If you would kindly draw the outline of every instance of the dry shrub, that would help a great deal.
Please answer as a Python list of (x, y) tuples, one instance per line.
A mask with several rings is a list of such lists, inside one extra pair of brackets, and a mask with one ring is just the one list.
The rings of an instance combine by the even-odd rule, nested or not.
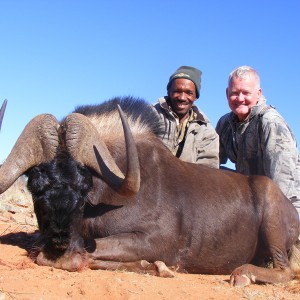
[(6, 191), (0, 195), (0, 220), (5, 222), (12, 221), (17, 223), (28, 224), (36, 224), (36, 218), (34, 213), (32, 197), (30, 193), (27, 188), (27, 176), (22, 176), (17, 179), (13, 185)]
[(1, 203), (7, 203), (13, 201), (24, 202), (31, 202), (32, 204), (32, 198), (30, 193), (27, 188), (27, 177), (23, 175), (24, 176), (19, 177), (11, 187), (6, 191), (2, 194), (0, 195), (0, 199)]

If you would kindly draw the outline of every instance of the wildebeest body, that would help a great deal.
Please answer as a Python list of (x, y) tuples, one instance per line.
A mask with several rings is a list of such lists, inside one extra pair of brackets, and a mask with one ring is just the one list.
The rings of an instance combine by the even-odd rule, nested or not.
[[(252, 260), (255, 256), (259, 235), (264, 221), (263, 214), (264, 200), (258, 198), (256, 203), (253, 198), (251, 189), (245, 190), (242, 196), (238, 191), (226, 195), (221, 187), (216, 186), (219, 182), (215, 170), (210, 174), (211, 169), (200, 166), (206, 174), (204, 178), (196, 180), (191, 176), (188, 185), (179, 178), (171, 167), (165, 174), (168, 178), (168, 183), (164, 187), (165, 181), (160, 175), (153, 172), (151, 177), (147, 171), (144, 181), (142, 175), (142, 181), (157, 188), (147, 191), (141, 190), (141, 194), (152, 195), (139, 200), (138, 195), (133, 202), (101, 214), (105, 207), (100, 205), (99, 212), (100, 217), (95, 219), (88, 219), (88, 211), (84, 214), (87, 219), (83, 220), (84, 228), (97, 225), (97, 232), (83, 235), (91, 239), (96, 235), (100, 237), (113, 236), (118, 240), (115, 235), (130, 232), (132, 242), (131, 249), (125, 249), (120, 255), (120, 244), (115, 257), (113, 253), (117, 250), (108, 246), (107, 254), (103, 247), (99, 259), (118, 260), (121, 255), (123, 261), (133, 261), (144, 259), (149, 261), (162, 260), (168, 265), (179, 266), (181, 271), (193, 273), (226, 274), (230, 273), (237, 267)], [(223, 182), (232, 190), (237, 188), (231, 174), (228, 182), (222, 177)], [(284, 232), (290, 241), (287, 247), (291, 249), (294, 231), (289, 232)], [(290, 203), (287, 201), (282, 205), (284, 210), (290, 209)], [(237, 182), (246, 178), (235, 175)], [(191, 189), (193, 181), (195, 187), (201, 187), (201, 194), (197, 188)], [(271, 255), (266, 246), (266, 258)], [(222, 195), (222, 201), (217, 197), (210, 194)], [(93, 211), (95, 217), (94, 207), (89, 207), (89, 211)], [(286, 223), (294, 222), (292, 216)], [(122, 203), (123, 199), (118, 199), (115, 203)], [(247, 201), (240, 203), (241, 196)], [(280, 210), (275, 217), (281, 218)], [(204, 207), (200, 206), (202, 201), (206, 201)], [(138, 240), (133, 242), (137, 234)], [(165, 161), (163, 156), (161, 162)], [(158, 174), (160, 169), (156, 169)], [(167, 194), (166, 191), (172, 191)]]

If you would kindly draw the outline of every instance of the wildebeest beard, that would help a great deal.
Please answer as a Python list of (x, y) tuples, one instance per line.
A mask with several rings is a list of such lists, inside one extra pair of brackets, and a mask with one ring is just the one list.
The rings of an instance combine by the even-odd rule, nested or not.
[(34, 206), (39, 228), (41, 234), (37, 244), (38, 251), (42, 251), (48, 259), (53, 260), (65, 253), (66, 251), (81, 252), (83, 248), (83, 239), (78, 234), (84, 208), (84, 204), (88, 193), (92, 187), (92, 176), (90, 172), (87, 168), (81, 166), (75, 161), (70, 156), (66, 151), (59, 151), (55, 158), (51, 161), (40, 165), (31, 169), (27, 172), (28, 178), (28, 188), (32, 194)]

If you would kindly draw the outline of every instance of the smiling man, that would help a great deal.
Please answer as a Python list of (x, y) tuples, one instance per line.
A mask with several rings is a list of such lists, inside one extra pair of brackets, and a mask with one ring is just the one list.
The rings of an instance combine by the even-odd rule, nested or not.
[(248, 66), (241, 66), (234, 70), (230, 73), (226, 93), (228, 104), (232, 112), (222, 116), (218, 122), (216, 129), (220, 137), (220, 163), (225, 164), (229, 158), (235, 165), (237, 172), (247, 175), (266, 175), (278, 184), (282, 191), (292, 202), (300, 215), (300, 159), (295, 138), (288, 125), (281, 115), (271, 106), (266, 105), (266, 100), (262, 93), (259, 76), (256, 70)]
[(169, 148), (173, 155), (184, 161), (194, 163), (202, 164), (218, 168), (219, 166), (219, 138), (216, 132), (203, 112), (200, 111), (194, 103), (199, 97), (201, 85), (201, 71), (193, 67), (187, 66), (182, 66), (175, 71), (170, 77), (167, 86), (167, 96), (161, 97), (156, 104), (153, 105), (159, 116), (161, 123), (161, 127), (164, 129), (161, 137), (165, 145)]

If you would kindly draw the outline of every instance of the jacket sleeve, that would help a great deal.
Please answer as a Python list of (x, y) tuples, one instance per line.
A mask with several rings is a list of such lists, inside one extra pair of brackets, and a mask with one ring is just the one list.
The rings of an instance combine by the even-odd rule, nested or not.
[(196, 163), (200, 163), (206, 165), (216, 168), (219, 168), (219, 137), (215, 130), (209, 122), (206, 126), (202, 126), (205, 128), (201, 134), (197, 134), (196, 139)]
[(295, 189), (295, 174), (299, 157), (298, 151), (295, 139), (291, 131), (285, 121), (279, 116), (273, 119), (262, 118), (261, 139), (261, 147), (262, 147), (264, 170), (266, 175), (276, 182), (283, 192), (288, 198), (296, 196), (292, 194)]

